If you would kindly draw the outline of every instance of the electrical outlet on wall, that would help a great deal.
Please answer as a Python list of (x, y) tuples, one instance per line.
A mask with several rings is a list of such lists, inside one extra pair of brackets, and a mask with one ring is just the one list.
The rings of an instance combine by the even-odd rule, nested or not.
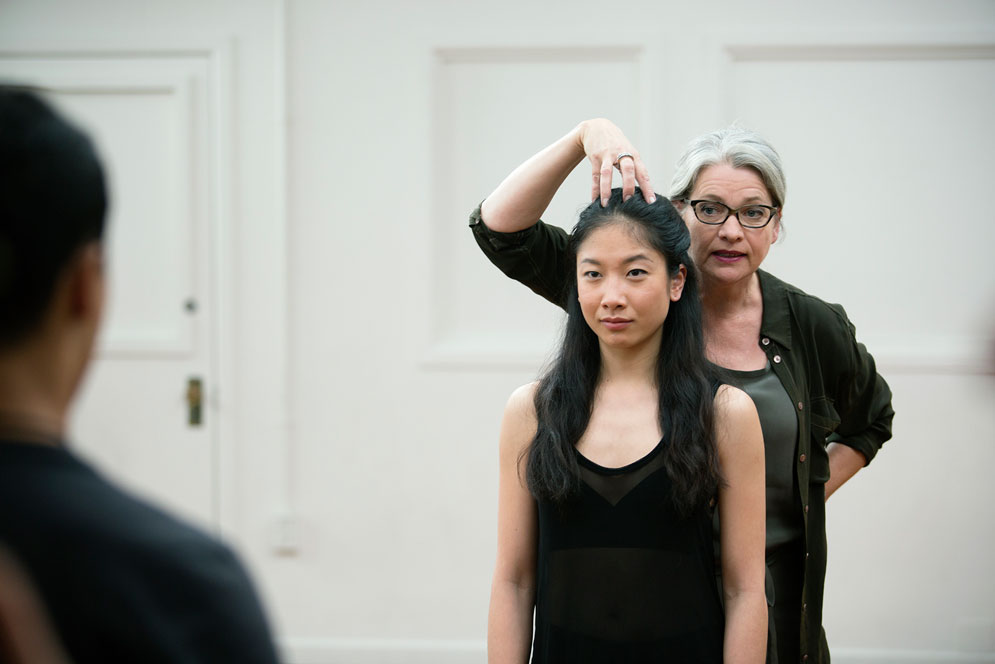
[(290, 556), (297, 555), (300, 551), (300, 544), (299, 521), (293, 514), (285, 513), (276, 517), (273, 524), (272, 537), (272, 544), (274, 552), (278, 555), (285, 556)]

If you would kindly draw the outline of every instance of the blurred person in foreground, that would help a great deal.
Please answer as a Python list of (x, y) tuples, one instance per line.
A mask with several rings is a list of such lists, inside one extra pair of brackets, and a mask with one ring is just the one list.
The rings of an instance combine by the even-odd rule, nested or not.
[(4, 548), (0, 545), (0, 664), (71, 664), (66, 655), (60, 641), (55, 633), (50, 620), (32, 583), (19, 564)]
[(105, 222), (106, 198), (103, 170), (89, 138), (58, 115), (34, 93), (14, 87), (0, 85), (0, 543), (16, 557), (35, 586), (69, 657), (76, 662), (276, 662), (277, 657), (266, 617), (247, 574), (228, 546), (116, 487), (68, 449), (65, 433), (67, 416), (91, 356), (104, 304), (105, 282), (102, 240)]

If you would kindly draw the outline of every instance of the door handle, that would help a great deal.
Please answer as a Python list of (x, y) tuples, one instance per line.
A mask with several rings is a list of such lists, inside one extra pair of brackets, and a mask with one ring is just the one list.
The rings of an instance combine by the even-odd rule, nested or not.
[(188, 409), (188, 425), (191, 427), (200, 427), (203, 423), (203, 383), (201, 378), (197, 377), (192, 377), (188, 379), (186, 394), (186, 398)]

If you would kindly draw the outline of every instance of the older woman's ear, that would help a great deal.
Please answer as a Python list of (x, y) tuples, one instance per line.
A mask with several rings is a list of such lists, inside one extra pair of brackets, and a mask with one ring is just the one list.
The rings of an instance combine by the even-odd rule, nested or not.
[(781, 227), (781, 223), (783, 215), (783, 208), (778, 210), (775, 218), (772, 223), (773, 227), (772, 236), (772, 244), (777, 242), (780, 236), (782, 228)]

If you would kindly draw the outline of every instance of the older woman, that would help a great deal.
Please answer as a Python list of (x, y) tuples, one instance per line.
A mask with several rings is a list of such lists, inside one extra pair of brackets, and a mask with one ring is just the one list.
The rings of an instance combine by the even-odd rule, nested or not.
[[(786, 184), (778, 153), (754, 132), (731, 127), (694, 139), (678, 163), (669, 196), (691, 230), (691, 256), (702, 276), (703, 323), (708, 360), (727, 370), (731, 380), (753, 397), (759, 413), (766, 447), (768, 600), (772, 626), (767, 660), (774, 662), (829, 662), (829, 655), (821, 622), (826, 553), (824, 500), (869, 462), (891, 434), (891, 393), (863, 345), (856, 341), (853, 328), (842, 307), (825, 303), (759, 269), (781, 228)], [(616, 126), (604, 119), (585, 122), (514, 170), (471, 216), (470, 224), (478, 243), (490, 260), (505, 273), (556, 304), (565, 305), (567, 233), (539, 219), (566, 176), (587, 156), (593, 167), (592, 198), (609, 198), (615, 168), (620, 171), (624, 196), (632, 196), (638, 183), (647, 202), (655, 199), (649, 176), (638, 152)]]

